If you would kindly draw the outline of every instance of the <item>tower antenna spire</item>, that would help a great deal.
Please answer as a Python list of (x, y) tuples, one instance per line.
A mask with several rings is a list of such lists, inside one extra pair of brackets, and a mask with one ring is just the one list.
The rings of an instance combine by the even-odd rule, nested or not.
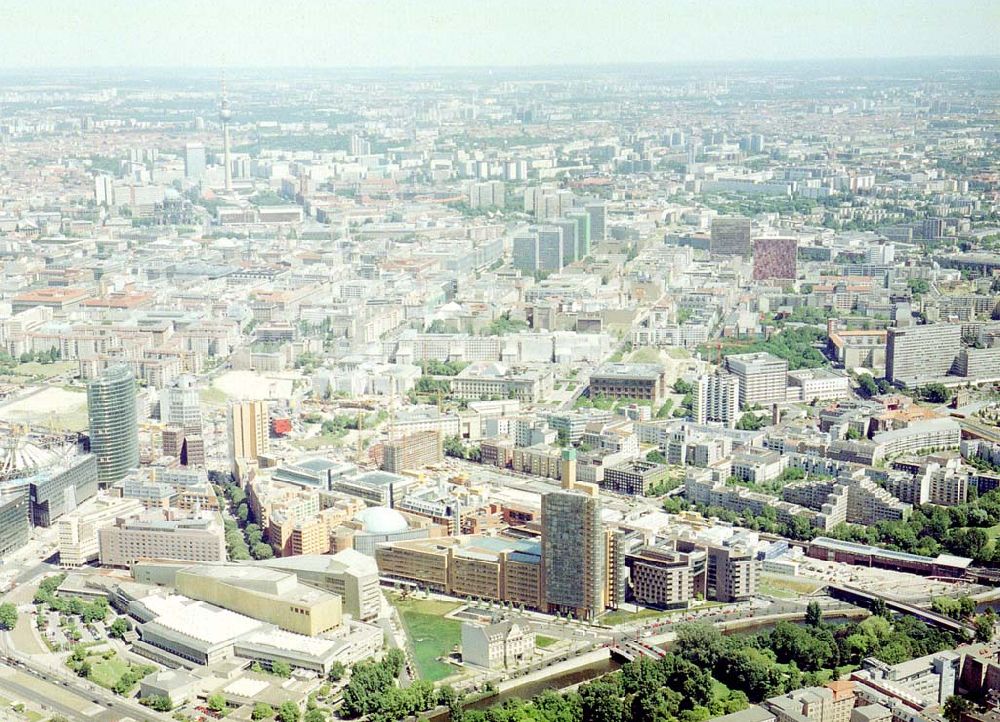
[(230, 149), (230, 133), (229, 126), (232, 115), (229, 105), (226, 84), (225, 71), (223, 68), (222, 81), (222, 94), (219, 117), (223, 128), (224, 154), (224, 187), (227, 192), (232, 191), (232, 173)]

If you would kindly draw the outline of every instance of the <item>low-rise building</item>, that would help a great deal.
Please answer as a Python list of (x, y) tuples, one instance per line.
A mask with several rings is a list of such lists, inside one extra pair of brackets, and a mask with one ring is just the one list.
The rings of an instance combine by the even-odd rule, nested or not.
[(531, 657), (535, 647), (535, 633), (531, 631), (527, 624), (517, 620), (508, 619), (488, 623), (470, 622), (463, 622), (461, 628), (462, 660), (466, 663), (489, 669), (505, 669), (519, 665)]
[(669, 477), (670, 469), (665, 465), (638, 459), (634, 459), (623, 463), (605, 468), (603, 479), (599, 486), (604, 490), (634, 496), (645, 496), (651, 488), (664, 481)]

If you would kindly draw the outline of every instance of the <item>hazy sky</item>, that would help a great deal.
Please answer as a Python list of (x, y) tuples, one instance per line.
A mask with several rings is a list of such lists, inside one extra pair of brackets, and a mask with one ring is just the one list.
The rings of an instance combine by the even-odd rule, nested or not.
[(533, 65), (623, 62), (686, 62), (730, 60), (969, 55), (1000, 54), (1000, 0), (439, 0), (0, 0), (0, 67), (183, 66), (348, 66)]

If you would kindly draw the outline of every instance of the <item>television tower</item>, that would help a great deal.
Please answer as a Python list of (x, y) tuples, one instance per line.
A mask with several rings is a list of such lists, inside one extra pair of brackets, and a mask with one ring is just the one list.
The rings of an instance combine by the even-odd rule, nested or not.
[(224, 139), (224, 187), (227, 192), (232, 190), (232, 175), (230, 151), (230, 139), (229, 124), (232, 116), (227, 97), (225, 83), (223, 78), (222, 97), (219, 117), (222, 123)]

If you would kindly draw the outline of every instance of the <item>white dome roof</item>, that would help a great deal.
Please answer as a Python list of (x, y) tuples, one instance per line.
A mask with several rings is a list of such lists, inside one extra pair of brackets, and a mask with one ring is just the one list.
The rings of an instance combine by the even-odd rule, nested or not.
[(405, 531), (408, 527), (408, 523), (400, 512), (388, 507), (378, 506), (365, 509), (356, 515), (355, 520), (362, 522), (365, 532), (372, 534), (386, 535)]

